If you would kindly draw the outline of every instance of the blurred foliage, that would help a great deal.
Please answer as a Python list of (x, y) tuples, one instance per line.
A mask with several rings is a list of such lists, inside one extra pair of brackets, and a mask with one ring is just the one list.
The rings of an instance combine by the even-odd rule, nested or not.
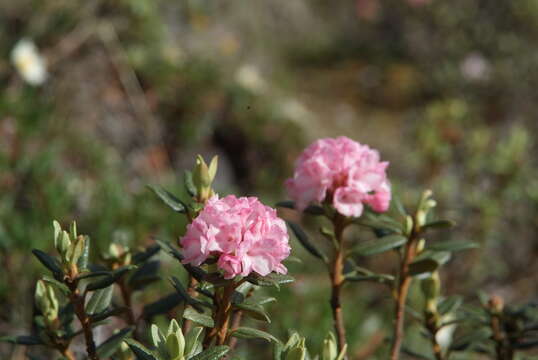
[[(535, 141), (538, 74), (534, 43), (538, 29), (538, 7), (535, 1), (348, 0), (330, 3), (316, 0), (227, 2), (188, 0), (177, 2), (139, 0), (75, 1), (0, 0), (0, 257), (4, 270), (0, 276), (1, 328), (19, 327), (31, 317), (17, 301), (21, 293), (29, 293), (34, 276), (23, 250), (46, 246), (53, 217), (66, 224), (76, 217), (84, 231), (103, 249), (113, 239), (125, 237), (140, 246), (153, 236), (171, 239), (180, 235), (182, 220), (165, 210), (143, 186), (147, 183), (158, 183), (177, 193), (181, 192), (179, 169), (191, 167), (195, 153), (220, 155), (222, 192), (257, 193), (268, 202), (283, 197), (282, 184), (298, 151), (313, 138), (343, 134), (378, 148), (391, 163), (389, 170), (395, 188), (405, 202), (412, 200), (424, 183), (435, 191), (443, 214), (459, 223), (450, 238), (481, 242), (483, 251), (471, 251), (450, 262), (445, 278), (445, 291), (472, 298), (477, 287), (502, 295), (509, 303), (524, 303), (536, 296), (538, 178)], [(305, 263), (291, 266), (300, 281), (278, 295), (281, 309), (291, 309), (281, 333), (293, 325), (318, 350), (331, 323), (320, 308), (327, 284), (310, 289), (301, 278), (321, 277), (307, 255), (296, 250)], [(21, 38), (32, 39), (48, 63), (49, 80), (37, 88), (24, 83), (10, 62), (10, 52)], [(348, 294), (359, 327), (349, 323), (351, 343), (362, 345), (380, 330), (386, 329), (387, 319), (378, 319), (367, 310), (382, 296), (363, 287)], [(368, 260), (382, 270), (392, 264), (384, 258)], [(304, 299), (301, 317), (292, 310), (295, 299)]]

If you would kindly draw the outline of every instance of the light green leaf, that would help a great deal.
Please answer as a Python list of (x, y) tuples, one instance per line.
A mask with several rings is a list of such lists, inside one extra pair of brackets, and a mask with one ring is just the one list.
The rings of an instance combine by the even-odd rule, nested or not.
[(430, 250), (439, 251), (443, 251), (456, 252), (464, 250), (478, 248), (480, 245), (474, 242), (462, 241), (446, 241), (431, 245), (427, 248)]
[(209, 316), (205, 314), (201, 313), (198, 312), (191, 307), (187, 307), (184, 312), (183, 317), (192, 321), (205, 327), (212, 328), (214, 327), (214, 323), (213, 319)]
[(263, 339), (269, 342), (281, 342), (272, 335), (266, 332), (256, 329), (248, 327), (238, 327), (230, 333), (230, 336), (241, 338), (250, 339), (258, 338)]
[(86, 306), (86, 313), (90, 315), (96, 314), (101, 312), (105, 310), (110, 304), (112, 299), (113, 291), (113, 284), (105, 288), (101, 289), (94, 292)]
[(218, 360), (228, 353), (230, 347), (223, 345), (220, 346), (218, 346), (210, 348), (196, 355), (189, 359), (190, 360)]

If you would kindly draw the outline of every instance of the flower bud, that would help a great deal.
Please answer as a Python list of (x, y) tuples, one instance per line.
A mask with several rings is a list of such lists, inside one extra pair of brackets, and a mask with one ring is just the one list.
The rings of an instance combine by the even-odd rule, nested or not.
[(336, 340), (333, 333), (329, 332), (323, 343), (322, 360), (334, 360), (337, 358), (338, 354), (337, 349)]
[(305, 338), (301, 338), (301, 340), (288, 351), (286, 355), (285, 360), (304, 360), (306, 356)]
[(42, 313), (45, 319), (48, 324), (52, 324), (58, 317), (59, 303), (56, 297), (53, 287), (42, 280), (39, 280), (36, 285), (35, 298), (36, 304), (39, 309)]
[(216, 175), (218, 164), (218, 157), (216, 156), (212, 159), (209, 166), (206, 163), (202, 156), (198, 155), (196, 160), (196, 164), (195, 168), (193, 172), (193, 182), (197, 189), (198, 195), (198, 201), (204, 202), (208, 199), (213, 195), (213, 191), (211, 188), (212, 183)]
[(174, 318), (170, 323), (166, 339), (166, 347), (169, 354), (172, 360), (181, 360), (184, 358), (185, 340), (181, 329)]

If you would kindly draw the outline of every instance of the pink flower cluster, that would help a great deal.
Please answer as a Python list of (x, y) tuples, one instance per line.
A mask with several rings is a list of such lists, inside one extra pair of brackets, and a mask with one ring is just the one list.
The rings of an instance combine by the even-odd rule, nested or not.
[(359, 217), (362, 213), (364, 204), (371, 206), (374, 211), (383, 212), (388, 209), (391, 197), (391, 188), (386, 176), (387, 162), (381, 162), (378, 152), (366, 145), (362, 145), (346, 137), (319, 139), (305, 149), (297, 161), (293, 178), (288, 179), (285, 184), (289, 195), (296, 203), (297, 208), (301, 211), (312, 202), (318, 202), (329, 201), (340, 214), (347, 216)]
[(229, 279), (239, 275), (246, 276), (253, 271), (263, 276), (273, 271), (286, 274), (287, 270), (281, 262), (290, 254), (289, 238), (284, 220), (278, 218), (275, 210), (262, 204), (256, 197), (244, 197), (238, 198), (233, 195), (229, 195), (221, 199), (216, 196), (209, 199), (204, 208), (193, 222), (188, 225), (186, 234), (180, 241), (185, 258), (183, 262), (199, 266), (210, 256), (218, 257), (217, 266), (224, 271), (225, 278)]

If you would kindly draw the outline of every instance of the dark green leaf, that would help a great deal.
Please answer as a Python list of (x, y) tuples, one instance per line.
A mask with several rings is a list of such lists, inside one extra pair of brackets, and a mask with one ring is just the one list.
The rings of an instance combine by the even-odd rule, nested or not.
[(128, 339), (124, 341), (127, 343), (131, 350), (134, 354), (137, 360), (158, 360), (152, 353), (141, 344), (136, 341), (131, 339)]
[(387, 274), (373, 274), (371, 275), (360, 275), (350, 276), (345, 278), (346, 281), (353, 281), (355, 282), (366, 281), (384, 283), (391, 284), (394, 280), (394, 276)]
[(212, 318), (208, 315), (201, 313), (197, 312), (197, 311), (190, 307), (187, 307), (184, 312), (183, 317), (192, 321), (205, 327), (212, 328), (214, 327), (214, 322)]
[(480, 343), (490, 338), (492, 334), (490, 329), (483, 327), (484, 328), (475, 329), (471, 332), (467, 333), (456, 339), (454, 341), (451, 345), (450, 348), (451, 351), (463, 351), (467, 349), (472, 345), (476, 343)]
[(190, 359), (188, 360), (217, 360), (222, 358), (229, 351), (229, 347), (224, 345), (220, 345), (222, 346), (218, 346), (210, 348), (196, 355)]
[(78, 277), (79, 280), (95, 277), (109, 275), (113, 274), (112, 273), (111, 271), (101, 270), (100, 271), (96, 271), (84, 273), (80, 274)]
[(180, 304), (184, 301), (182, 296), (176, 292), (168, 295), (152, 303), (145, 305), (143, 309), (143, 318), (149, 319), (156, 315), (163, 314), (168, 312)]
[(145, 251), (140, 252), (136, 253), (133, 257), (133, 263), (138, 265), (139, 264), (146, 261), (147, 260), (160, 251), (161, 247), (158, 243), (150, 246), (145, 249)]
[(409, 273), (413, 276), (425, 273), (430, 273), (438, 269), (442, 265), (446, 263), (450, 258), (451, 255), (450, 252), (425, 252), (418, 256), (416, 260), (410, 264), (409, 269)]
[(438, 221), (433, 221), (426, 224), (421, 227), (421, 230), (437, 229), (450, 228), (456, 225), (455, 224), (454, 222), (449, 220), (436, 220)]
[(100, 358), (107, 358), (113, 355), (126, 337), (128, 337), (133, 330), (133, 328), (129, 327), (121, 330), (117, 333), (113, 335), (108, 339), (97, 347), (97, 353)]
[(322, 260), (327, 263), (328, 261), (327, 256), (315, 247), (310, 241), (307, 234), (305, 233), (299, 225), (288, 221), (288, 224), (294, 234), (298, 240), (307, 251), (314, 256)]
[(196, 197), (197, 195), (197, 190), (195, 185), (194, 185), (192, 172), (188, 170), (184, 172), (184, 185), (187, 192), (191, 197)]
[(101, 312), (91, 316), (92, 323), (99, 322), (113, 316), (119, 316), (127, 312), (129, 308), (125, 307), (117, 307), (119, 308), (115, 308)]
[(230, 336), (239, 337), (237, 338), (253, 339), (258, 338), (263, 339), (269, 342), (281, 342), (272, 335), (266, 332), (257, 329), (246, 327), (238, 327), (230, 333)]
[(0, 337), (0, 342), (9, 342), (14, 344), (31, 346), (32, 345), (43, 345), (42, 341), (39, 337), (31, 335), (23, 335), (19, 336), (10, 336)]
[(387, 220), (388, 217), (383, 219), (370, 214), (365, 214), (352, 222), (358, 225), (363, 226), (376, 230), (382, 230), (387, 231), (391, 233), (402, 234), (403, 230), (402, 225), (396, 221), (392, 219), (391, 220)]
[(430, 250), (439, 251), (443, 251), (456, 252), (469, 249), (478, 248), (479, 244), (473, 242), (463, 241), (446, 241), (431, 245), (427, 248)]
[(148, 185), (149, 188), (167, 205), (175, 211), (181, 213), (185, 213), (187, 206), (178, 198), (169, 192), (162, 188), (156, 186)]
[(87, 285), (86, 290), (89, 291), (93, 291), (101, 289), (107, 287), (111, 285), (119, 279), (133, 267), (131, 266), (127, 266), (118, 269), (112, 272), (113, 273), (107, 276), (102, 279), (98, 280)]
[(182, 254), (173, 246), (169, 243), (164, 241), (158, 240), (157, 241), (157, 242), (166, 253), (175, 258), (179, 261), (181, 262), (184, 258)]
[(129, 278), (128, 283), (130, 288), (134, 290), (140, 290), (149, 284), (160, 279), (158, 273), (160, 266), (160, 261), (149, 261), (143, 263)]
[(55, 277), (61, 277), (62, 273), (62, 271), (59, 265), (59, 262), (53, 257), (49, 255), (44, 252), (37, 249), (33, 249), (32, 252), (37, 259), (46, 267), (52, 272)]
[(171, 276), (170, 280), (172, 284), (177, 291), (180, 296), (182, 297), (185, 302), (193, 307), (199, 312), (203, 312), (203, 308), (201, 302), (191, 297), (186, 290), (180, 280), (175, 277)]
[(401, 235), (393, 234), (377, 239), (366, 241), (360, 243), (352, 249), (353, 253), (363, 256), (369, 256), (385, 252), (399, 247), (403, 245), (407, 242), (407, 238)]

